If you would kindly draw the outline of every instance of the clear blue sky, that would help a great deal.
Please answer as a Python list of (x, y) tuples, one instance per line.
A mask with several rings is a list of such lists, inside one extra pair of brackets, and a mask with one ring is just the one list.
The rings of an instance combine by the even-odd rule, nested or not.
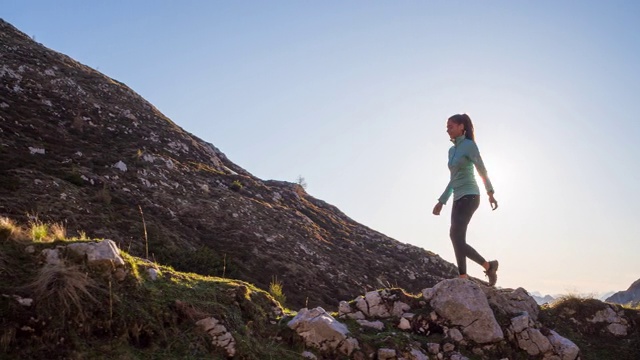
[[(0, 16), (48, 47), (68, 55), (130, 86), (182, 127), (223, 150), (231, 160), (262, 179), (295, 180), (299, 174), (306, 178), (309, 194), (336, 205), (353, 219), (396, 239), (433, 251), (455, 263), (448, 234), (450, 203), (439, 218), (430, 212), (448, 181), (446, 118), (455, 113), (468, 112), (476, 124), (478, 144), (496, 189), (499, 210), (492, 213), (485, 197), (471, 224), (468, 239), (486, 258), (501, 260), (499, 285), (549, 293), (596, 293), (625, 289), (640, 276), (640, 142), (639, 100), (640, 96), (640, 2), (630, 1), (132, 1), (2, 1)], [(480, 267), (469, 264), (471, 275), (483, 277)]]

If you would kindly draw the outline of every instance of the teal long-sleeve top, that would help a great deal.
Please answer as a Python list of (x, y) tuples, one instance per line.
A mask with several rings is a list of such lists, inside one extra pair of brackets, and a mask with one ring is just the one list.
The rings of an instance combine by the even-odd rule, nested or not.
[(479, 189), (474, 174), (474, 165), (482, 179), (487, 192), (495, 192), (487, 173), (486, 169), (475, 141), (468, 139), (463, 135), (451, 141), (455, 144), (449, 149), (448, 158), (448, 166), (451, 173), (450, 180), (444, 192), (437, 201), (445, 205), (451, 195), (454, 194), (454, 201), (466, 195), (480, 195)]

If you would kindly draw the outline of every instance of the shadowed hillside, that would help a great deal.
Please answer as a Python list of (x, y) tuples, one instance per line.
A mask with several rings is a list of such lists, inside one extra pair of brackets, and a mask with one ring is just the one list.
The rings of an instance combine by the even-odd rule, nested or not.
[(433, 253), (395, 240), (355, 222), (335, 207), (309, 195), (299, 185), (281, 181), (262, 181), (229, 160), (219, 149), (185, 131), (125, 85), (39, 44), (4, 21), (0, 21), (0, 195), (0, 214), (24, 221), (34, 216), (47, 221), (64, 223), (71, 234), (85, 228), (90, 237), (114, 239), (120, 247), (137, 255), (151, 258), (180, 270), (196, 272), (204, 275), (231, 276), (266, 288), (273, 277), (280, 279), (293, 307), (322, 305), (334, 309), (340, 300), (374, 288), (392, 285), (415, 291), (456, 274), (454, 266)]

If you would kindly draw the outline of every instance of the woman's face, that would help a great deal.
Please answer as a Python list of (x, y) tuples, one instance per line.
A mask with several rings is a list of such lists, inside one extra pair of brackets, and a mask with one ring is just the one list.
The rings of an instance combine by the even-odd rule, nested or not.
[(449, 134), (450, 138), (450, 139), (454, 139), (464, 134), (464, 125), (462, 124), (458, 124), (451, 120), (447, 120), (447, 133)]

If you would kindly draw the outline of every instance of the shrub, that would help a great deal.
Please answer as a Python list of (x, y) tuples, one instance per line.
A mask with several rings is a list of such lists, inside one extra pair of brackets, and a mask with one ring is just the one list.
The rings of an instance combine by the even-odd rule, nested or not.
[(234, 180), (231, 185), (230, 188), (232, 190), (237, 192), (241, 190), (243, 186), (239, 180)]

